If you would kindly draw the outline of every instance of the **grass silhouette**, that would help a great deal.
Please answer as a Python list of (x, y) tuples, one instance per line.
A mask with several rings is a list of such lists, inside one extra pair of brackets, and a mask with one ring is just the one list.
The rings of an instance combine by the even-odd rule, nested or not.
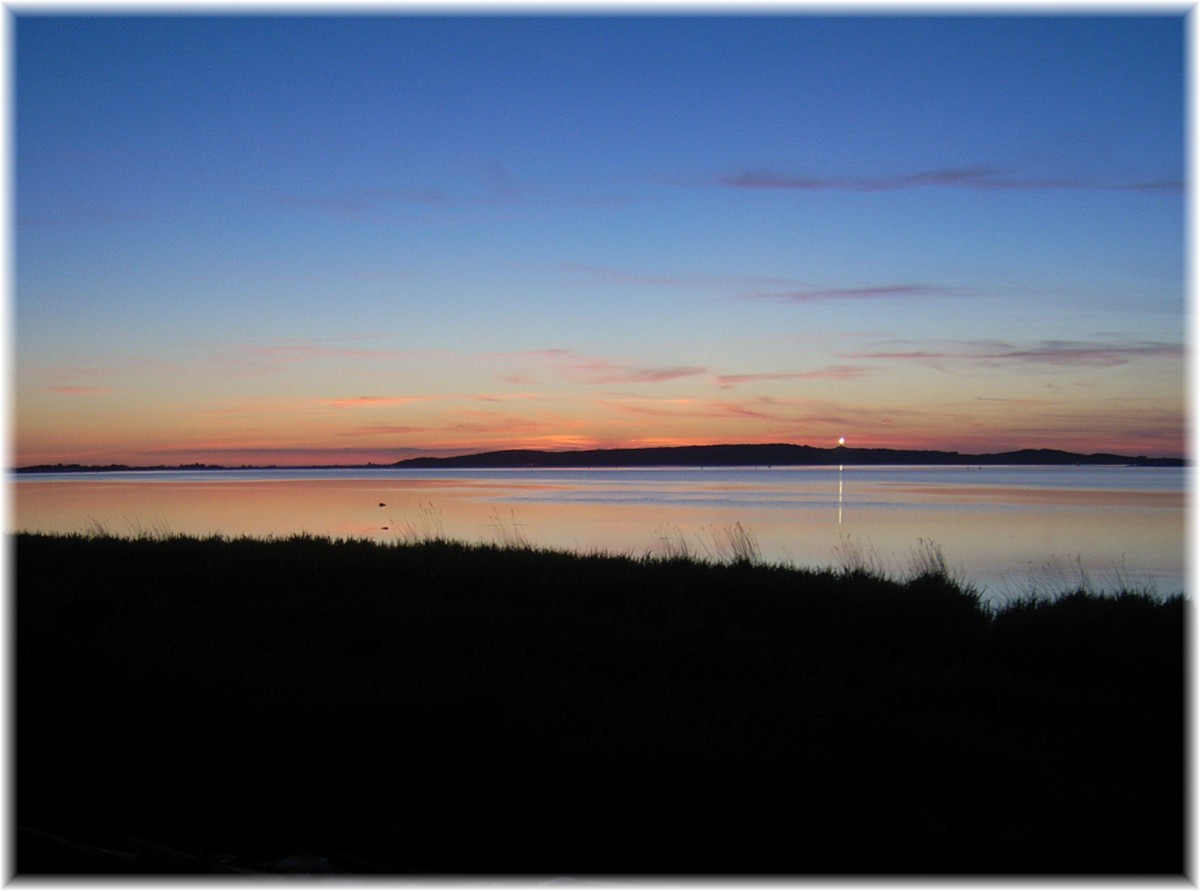
[(747, 531), (732, 534), (727, 562), (696, 560), (670, 543), (655, 557), (569, 554), (533, 548), (497, 520), (513, 547), (448, 542), (431, 517), (428, 537), (389, 545), (303, 536), (280, 539), (15, 535), (15, 765), (18, 874), (210, 871), (323, 864), (350, 871), (426, 874), (1181, 874), (1184, 869), (1184, 598), (1079, 592), (988, 607), (973, 588), (952, 579), (934, 545), (920, 545), (909, 578), (896, 581), (864, 565), (814, 571), (762, 564)]

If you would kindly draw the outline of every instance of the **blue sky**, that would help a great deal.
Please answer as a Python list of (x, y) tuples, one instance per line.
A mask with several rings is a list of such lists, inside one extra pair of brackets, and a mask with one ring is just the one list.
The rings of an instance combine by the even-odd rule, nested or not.
[(759, 16), (84, 16), (17, 14), (14, 25), (16, 461), (385, 460), (416, 452), (765, 441), (963, 449), (1042, 447), (1181, 455), (1184, 429), (1184, 20), (1182, 15), (824, 16), (796, 12)]

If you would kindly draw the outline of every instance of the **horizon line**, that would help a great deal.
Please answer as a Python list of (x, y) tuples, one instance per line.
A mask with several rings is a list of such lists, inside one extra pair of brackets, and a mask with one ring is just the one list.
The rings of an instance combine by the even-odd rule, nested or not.
[[(1023, 447), (987, 452), (966, 452), (956, 449), (938, 449), (923, 447), (871, 446), (853, 446), (841, 443), (831, 446), (815, 446), (805, 443), (773, 442), (697, 444), (646, 446), (571, 447), (556, 449), (542, 449), (530, 447), (512, 447), (478, 450), (452, 448), (432, 449), (427, 452), (411, 448), (402, 448), (396, 451), (415, 453), (407, 457), (391, 460), (346, 462), (248, 463), (244, 462), (229, 464), (210, 461), (134, 464), (121, 461), (69, 461), (35, 462), (8, 467), (11, 473), (47, 468), (65, 468), (131, 470), (210, 470), (339, 469), (388, 468), (415, 461), (444, 461), (499, 455), (524, 453), (542, 456), (677, 451), (703, 449), (749, 449), (777, 447), (792, 449), (807, 449), (819, 452), (874, 453), (887, 452), (961, 456), (965, 459), (1034, 453), (1049, 453), (1082, 457), (1103, 456), (1132, 460), (1166, 461), (1190, 463), (1189, 456), (1180, 454), (1152, 454), (1101, 450), (1083, 452), (1055, 447)], [(309, 450), (278, 450), (304, 452)], [(261, 450), (272, 453), (276, 450)]]

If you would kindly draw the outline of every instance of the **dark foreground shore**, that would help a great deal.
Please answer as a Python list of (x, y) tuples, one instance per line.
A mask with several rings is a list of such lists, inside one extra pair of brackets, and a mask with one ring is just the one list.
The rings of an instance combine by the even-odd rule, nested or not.
[(17, 876), (53, 873), (323, 872), (558, 875), (609, 874), (1183, 874), (1185, 869), (1184, 599), (1071, 595), (990, 612), (973, 593), (935, 574), (903, 583), (857, 573), (572, 555), (445, 543), (393, 546), (303, 538), (276, 541), (62, 537), (15, 535), (14, 838)]

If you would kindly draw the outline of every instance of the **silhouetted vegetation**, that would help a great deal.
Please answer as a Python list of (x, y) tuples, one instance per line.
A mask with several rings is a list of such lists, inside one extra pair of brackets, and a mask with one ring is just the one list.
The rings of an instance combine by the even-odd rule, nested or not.
[(431, 540), (392, 545), (303, 537), (275, 540), (15, 535), (15, 770), (18, 873), (336, 869), (367, 872), (573, 874), (1182, 873), (1184, 869), (1184, 598), (1076, 593), (989, 608), (969, 586), (948, 578), (936, 550), (924, 549), (909, 580), (888, 579), (859, 566), (819, 571), (761, 564), (748, 537), (734, 535), (730, 562), (572, 554)]

